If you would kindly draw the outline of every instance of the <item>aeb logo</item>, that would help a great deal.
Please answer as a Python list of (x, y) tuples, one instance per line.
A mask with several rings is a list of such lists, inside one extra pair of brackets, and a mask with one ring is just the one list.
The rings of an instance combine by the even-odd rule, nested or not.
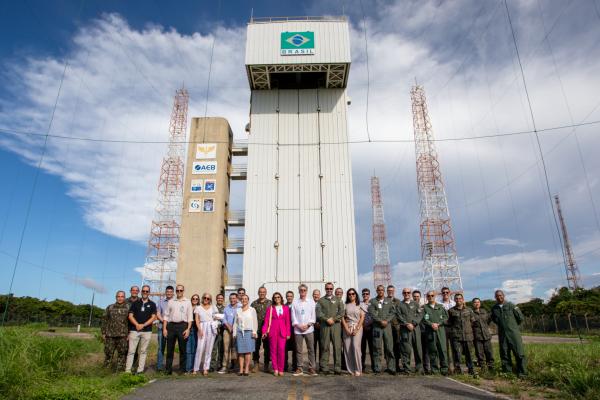
[(217, 161), (205, 161), (201, 162), (194, 162), (192, 168), (192, 174), (198, 174), (202, 175), (211, 174), (216, 174), (217, 172)]

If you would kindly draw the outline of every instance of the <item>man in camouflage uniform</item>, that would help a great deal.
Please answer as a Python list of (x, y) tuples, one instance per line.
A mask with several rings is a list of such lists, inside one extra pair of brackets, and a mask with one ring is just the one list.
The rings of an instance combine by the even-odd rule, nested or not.
[[(419, 326), (423, 317), (420, 305), (411, 299), (411, 288), (404, 288), (402, 292), (403, 297), (403, 301), (397, 304), (396, 309), (396, 317), (400, 324), (399, 341), (400, 339), (400, 349), (403, 367), (402, 373), (422, 372), (423, 368), (422, 362), (421, 343), (421, 332)], [(411, 352), (415, 360), (415, 370), (413, 371), (410, 366), (411, 360)]]
[(517, 366), (517, 372), (519, 376), (526, 375), (526, 359), (519, 326), (523, 322), (524, 317), (518, 307), (509, 302), (505, 301), (505, 296), (503, 290), (497, 290), (495, 293), (496, 303), (493, 307), (491, 313), (491, 318), (498, 328), (499, 349), (503, 372), (512, 372), (512, 367), (511, 352), (514, 353)]
[(484, 368), (484, 355), (487, 367), (490, 371), (494, 369), (494, 361), (491, 340), (492, 336), (489, 328), (489, 324), (491, 321), (491, 314), (485, 309), (481, 307), (481, 302), (479, 298), (474, 298), (472, 301), (473, 307), (473, 311), (475, 319), (473, 323), (474, 344), (477, 361), (480, 368)]
[(381, 372), (380, 364), (382, 355), (385, 355), (385, 359), (387, 364), (387, 372), (395, 376), (396, 372), (396, 366), (393, 348), (394, 344), (393, 341), (391, 321), (394, 317), (395, 312), (395, 308), (393, 304), (388, 298), (384, 297), (385, 291), (383, 284), (376, 287), (377, 297), (371, 300), (368, 311), (372, 316), (373, 320), (373, 332), (374, 358), (372, 368), (374, 373), (377, 374)]
[(333, 283), (329, 282), (325, 284), (326, 295), (320, 298), (316, 307), (316, 317), (320, 324), (320, 356), (319, 365), (320, 371), (324, 374), (329, 374), (329, 357), (330, 345), (333, 344), (334, 364), (334, 373), (337, 375), (341, 374), (341, 320), (344, 315), (344, 305), (342, 301), (333, 295), (334, 291)]
[(472, 325), (475, 320), (474, 312), (465, 305), (463, 294), (457, 293), (454, 297), (456, 305), (448, 310), (448, 323), (454, 366), (454, 373), (458, 374), (462, 374), (461, 363), (462, 354), (464, 355), (469, 374), (475, 375), (472, 357), (473, 335)]
[[(265, 287), (260, 287), (258, 290), (258, 298), (251, 303), (251, 307), (255, 309), (256, 311), (259, 330), (261, 329), (264, 323), (267, 308), (271, 305), (271, 301), (266, 298), (267, 295), (267, 291)], [(269, 364), (270, 358), (269, 343), (268, 339), (264, 340), (259, 333), (256, 338), (255, 345), (255, 349), (253, 356), (254, 367), (253, 372), (259, 372), (260, 347), (262, 342), (263, 350), (263, 357), (264, 363), (263, 367), (265, 372), (269, 372)]]
[(126, 302), (124, 290), (116, 292), (116, 302), (107, 307), (103, 321), (101, 331), (104, 341), (104, 350), (105, 356), (104, 367), (109, 367), (113, 361), (115, 350), (117, 353), (117, 370), (124, 371), (128, 348), (128, 332), (129, 334), (128, 324), (129, 306)]
[[(210, 370), (215, 371), (220, 369), (223, 361), (224, 351), (224, 343), (223, 339), (224, 331), (224, 326), (225, 325), (221, 324), (218, 329), (215, 339), (212, 352)], [(216, 295), (216, 303), (215, 307), (217, 308), (219, 314), (223, 314), (225, 308), (224, 299), (225, 299), (223, 294), (220, 293)]]
[(431, 368), (432, 372), (440, 372), (444, 375), (448, 375), (448, 359), (446, 349), (446, 336), (444, 326), (448, 319), (448, 314), (444, 307), (436, 302), (436, 291), (430, 291), (426, 293), (428, 302), (423, 309), (424, 315), (422, 320), (424, 325), (427, 342)]

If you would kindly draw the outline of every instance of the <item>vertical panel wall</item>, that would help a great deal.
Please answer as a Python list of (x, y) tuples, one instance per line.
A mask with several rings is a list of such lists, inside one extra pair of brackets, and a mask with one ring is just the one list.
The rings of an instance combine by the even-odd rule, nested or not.
[[(330, 281), (343, 288), (355, 287), (357, 279), (355, 233), (351, 170), (348, 146), (346, 89), (326, 88), (327, 82), (316, 82), (313, 86), (281, 89), (252, 90), (249, 139), (243, 284), (252, 298), (263, 284), (269, 292), (295, 290), (299, 283), (305, 283), (311, 288), (323, 289), (324, 283)], [(335, 63), (349, 66), (350, 60), (348, 22), (338, 20), (320, 22), (249, 23), (245, 64), (259, 68), (266, 65), (320, 65), (319, 69)], [(281, 32), (297, 32), (312, 31), (315, 38), (315, 54), (311, 56), (280, 56), (279, 49)], [(306, 77), (295, 76), (297, 82)]]

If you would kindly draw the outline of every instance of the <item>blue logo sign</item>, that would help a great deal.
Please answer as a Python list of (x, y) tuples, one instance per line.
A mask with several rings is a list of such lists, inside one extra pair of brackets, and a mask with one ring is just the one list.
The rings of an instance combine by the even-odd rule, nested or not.
[(207, 192), (214, 192), (215, 190), (216, 182), (214, 181), (208, 181), (208, 180), (205, 182), (204, 189)]

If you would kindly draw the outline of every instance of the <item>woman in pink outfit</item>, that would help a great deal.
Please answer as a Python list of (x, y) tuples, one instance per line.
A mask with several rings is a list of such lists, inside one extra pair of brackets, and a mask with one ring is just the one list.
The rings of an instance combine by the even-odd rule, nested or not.
[(272, 305), (268, 307), (265, 316), (265, 320), (262, 329), (262, 335), (263, 339), (268, 337), (269, 343), (271, 360), (275, 376), (283, 376), (285, 367), (284, 363), (286, 348), (286, 341), (290, 338), (291, 330), (290, 314), (289, 307), (283, 304), (283, 300), (282, 295), (278, 292), (274, 292), (272, 299)]

